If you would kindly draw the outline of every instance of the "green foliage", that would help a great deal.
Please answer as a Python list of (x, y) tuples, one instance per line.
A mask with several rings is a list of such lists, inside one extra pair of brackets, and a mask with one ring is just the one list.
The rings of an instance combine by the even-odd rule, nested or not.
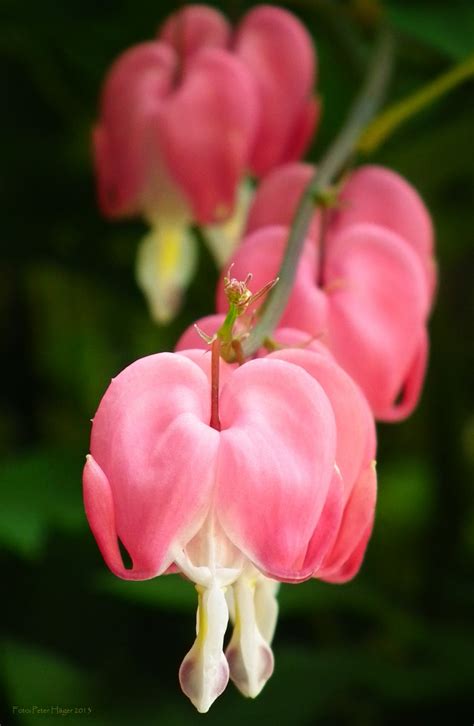
[(76, 723), (84, 723), (84, 716), (80, 712), (83, 708), (89, 717), (91, 690), (91, 677), (84, 671), (60, 657), (38, 648), (32, 648), (16, 642), (5, 642), (1, 644), (2, 649), (0, 661), (5, 678), (5, 682), (11, 695), (12, 714), (19, 717), (20, 722), (28, 726), (42, 722), (52, 722), (65, 718)]
[(133, 603), (138, 603), (159, 609), (167, 609), (179, 612), (193, 613), (196, 608), (196, 595), (193, 585), (178, 575), (169, 575), (150, 581), (134, 582), (130, 588), (130, 583), (113, 577), (110, 573), (102, 573), (97, 579), (97, 587), (100, 591), (104, 591), (116, 597), (122, 598)]
[(49, 531), (54, 528), (75, 532), (85, 529), (80, 489), (76, 486), (82, 462), (79, 455), (68, 456), (60, 449), (51, 450), (43, 449), (26, 453), (7, 459), (0, 464), (0, 485), (1, 497), (0, 520), (0, 544), (27, 557), (40, 557), (43, 553)]
[(454, 60), (461, 60), (473, 50), (474, 6), (470, 0), (455, 0), (449, 3), (420, 1), (414, 2), (395, 0), (388, 0), (388, 17), (395, 27), (408, 37), (421, 42), (429, 47), (433, 47)]

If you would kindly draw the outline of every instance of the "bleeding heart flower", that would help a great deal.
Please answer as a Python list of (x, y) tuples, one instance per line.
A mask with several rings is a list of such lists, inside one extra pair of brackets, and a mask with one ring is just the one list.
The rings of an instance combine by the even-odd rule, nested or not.
[[(429, 216), (423, 203), (414, 189), (394, 172), (378, 167), (363, 167), (351, 175), (342, 187), (337, 208), (328, 210), (322, 248), (320, 242), (322, 229), (320, 211), (315, 213), (299, 265), (293, 290), (281, 324), (300, 328), (324, 341), (340, 363), (363, 389), (376, 416), (382, 420), (399, 420), (410, 414), (418, 401), (425, 373), (428, 349), (426, 322), (432, 304), (436, 274), (433, 259), (433, 233)], [(248, 231), (261, 230), (249, 236), (234, 256), (235, 274), (240, 275), (252, 268), (256, 285), (278, 273), (288, 233), (287, 227), (260, 229), (271, 224), (290, 225), (300, 197), (313, 172), (309, 165), (293, 164), (277, 170), (265, 179), (256, 194), (248, 217)], [(221, 286), (218, 292), (218, 309), (223, 310), (223, 296)]]
[[(200, 711), (206, 711), (231, 678), (245, 695), (256, 696), (272, 673), (273, 658), (270, 646), (277, 615), (275, 596), (278, 581), (298, 582), (314, 575), (339, 582), (356, 573), (373, 521), (376, 483), (373, 462), (375, 447), (374, 424), (364, 398), (350, 378), (336, 365), (329, 354), (306, 350), (281, 350), (236, 368), (215, 358), (199, 349), (177, 354), (160, 353), (135, 362), (112, 381), (93, 420), (91, 448), (84, 471), (84, 499), (88, 521), (107, 564), (118, 577), (138, 580), (177, 570), (196, 584), (198, 595), (197, 639), (180, 668), (181, 687)], [(223, 643), (230, 610), (235, 623), (234, 633), (224, 656)], [(134, 566), (127, 570), (120, 555), (119, 540), (129, 553)]]
[(100, 118), (93, 135), (99, 202), (104, 215), (111, 217), (141, 215), (152, 227), (139, 249), (136, 278), (148, 299), (152, 316), (159, 322), (167, 322), (179, 308), (182, 293), (194, 273), (196, 258), (195, 241), (189, 227), (196, 222), (204, 228), (204, 235), (219, 266), (224, 266), (241, 236), (252, 190), (245, 176), (248, 172), (261, 173), (282, 161), (298, 158), (311, 138), (318, 106), (311, 98), (315, 61), (311, 41), (303, 26), (288, 12), (267, 6), (258, 7), (246, 15), (234, 35), (224, 16), (209, 6), (189, 6), (169, 17), (157, 40), (137, 45), (120, 56), (107, 75), (101, 97)]
[(137, 273), (140, 284), (148, 296), (153, 317), (160, 321), (168, 320), (178, 308), (181, 291), (192, 275), (194, 268), (194, 240), (187, 231), (192, 221), (211, 224), (226, 218), (234, 207), (237, 185), (246, 169), (256, 130), (257, 100), (253, 81), (242, 63), (228, 52), (214, 48), (205, 48), (184, 68), (172, 46), (156, 41), (139, 45), (129, 50), (116, 61), (109, 73), (103, 89), (100, 120), (94, 132), (94, 142), (99, 195), (102, 211), (112, 217), (141, 214), (153, 228), (143, 242), (139, 252)]

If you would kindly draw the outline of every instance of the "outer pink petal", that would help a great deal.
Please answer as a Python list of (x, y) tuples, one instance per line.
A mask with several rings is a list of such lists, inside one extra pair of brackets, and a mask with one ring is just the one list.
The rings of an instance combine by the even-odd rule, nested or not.
[(257, 81), (261, 103), (261, 121), (250, 168), (258, 175), (262, 175), (278, 164), (288, 159), (287, 149), (301, 147), (295, 137), (299, 129), (306, 143), (310, 136), (308, 123), (301, 125), (301, 116), (311, 96), (315, 72), (315, 54), (311, 39), (303, 25), (289, 12), (272, 6), (265, 5), (254, 8), (246, 15), (238, 29), (235, 44), (235, 52), (245, 63)]
[[(314, 285), (314, 273), (316, 265), (316, 251), (312, 240), (307, 240), (297, 270), (297, 281), (291, 294), (287, 308), (280, 321), (280, 325), (308, 331), (312, 336), (320, 336), (326, 331), (327, 321), (327, 306), (326, 295)], [(286, 244), (289, 230), (283, 227), (266, 227), (255, 232), (246, 238), (233, 257), (232, 275), (238, 279), (244, 279), (250, 271), (253, 275), (251, 289), (255, 292), (277, 276)], [(224, 313), (228, 308), (223, 289), (223, 276), (217, 289), (217, 310)]]
[(311, 539), (306, 553), (304, 565), (304, 570), (312, 575), (319, 569), (333, 547), (339, 532), (344, 511), (344, 485), (341, 477), (335, 469), (322, 512)]
[[(358, 547), (368, 527), (368, 522), (372, 523), (376, 497), (376, 475), (372, 463), (375, 457), (376, 437), (374, 421), (366, 400), (354, 382), (330, 357), (315, 352), (295, 349), (272, 353), (270, 359), (282, 359), (302, 367), (321, 384), (330, 401), (335, 415), (337, 435), (336, 460), (340, 473), (334, 475), (332, 489), (308, 554), (315, 546), (321, 554), (319, 561), (314, 561), (318, 578), (324, 572), (339, 578), (352, 577), (360, 565), (365, 549)], [(359, 560), (351, 557), (354, 551), (360, 552)], [(354, 571), (345, 565), (350, 558)], [(322, 546), (324, 538), (331, 550)]]
[(224, 48), (229, 44), (231, 31), (229, 24), (223, 15), (215, 9), (205, 5), (196, 4), (187, 6), (172, 14), (163, 25), (159, 33), (159, 38), (174, 47), (181, 60), (188, 60), (203, 48), (211, 47)]
[(143, 198), (151, 194), (152, 178), (158, 159), (158, 149), (152, 130), (156, 114), (171, 89), (176, 68), (176, 57), (171, 48), (156, 42), (150, 42), (135, 46), (119, 57), (112, 66), (105, 80), (101, 98), (100, 119), (94, 131), (93, 137), (99, 200), (103, 213), (109, 216), (116, 216), (141, 213), (143, 205)]
[(220, 448), (216, 509), (220, 522), (231, 541), (251, 559), (259, 569), (274, 579), (300, 579), (308, 576), (311, 563), (305, 562), (306, 552), (326, 501), (333, 473), (336, 440), (335, 421), (329, 401), (319, 384), (300, 368), (279, 360), (265, 358), (249, 362), (235, 371), (229, 382), (222, 390), (220, 405), (222, 427)]
[(128, 571), (124, 566), (118, 543), (116, 528), (113, 495), (107, 478), (92, 456), (88, 455), (83, 474), (83, 492), (86, 515), (90, 526), (104, 559), (111, 570), (119, 577), (133, 579), (133, 575), (140, 575), (134, 579), (146, 579), (156, 574), (154, 570), (141, 571), (135, 567), (133, 571)]
[[(207, 378), (197, 365), (181, 355), (162, 353), (139, 360), (124, 370), (111, 384), (101, 402), (93, 423), (91, 442), (91, 453), (103, 473), (103, 477), (96, 476), (94, 486), (85, 478), (89, 511), (99, 511), (103, 505), (107, 510), (105, 539), (109, 544), (102, 549), (109, 552), (108, 564), (117, 571), (111, 540), (111, 502), (104, 482), (108, 482), (113, 503), (116, 532), (132, 559), (134, 567), (129, 576), (133, 578), (144, 572), (149, 576), (163, 572), (173, 560), (172, 547), (181, 547), (193, 537), (207, 514), (214, 486), (219, 434), (209, 427), (210, 411), (210, 390)], [(100, 496), (108, 497), (106, 506), (101, 504)], [(97, 530), (97, 517), (90, 525)]]
[(358, 574), (364, 558), (368, 543), (372, 534), (373, 524), (370, 524), (365, 531), (358, 545), (343, 565), (339, 568), (337, 572), (323, 577), (317, 576), (318, 578), (334, 584), (342, 584), (352, 579)]
[(372, 530), (375, 508), (377, 483), (374, 465), (370, 463), (362, 472), (346, 506), (341, 528), (334, 546), (315, 576), (330, 582), (344, 582), (352, 578), (357, 572), (361, 564), (368, 540)]
[(313, 351), (293, 348), (274, 352), (267, 357), (272, 360), (283, 360), (303, 368), (321, 385), (330, 401), (336, 421), (337, 435), (336, 462), (340, 471), (344, 488), (344, 505), (349, 498), (362, 469), (375, 457), (376, 436), (374, 420), (366, 400), (358, 387), (344, 370), (329, 356)]
[[(262, 181), (258, 187), (252, 202), (247, 221), (247, 234), (260, 228), (273, 225), (290, 226), (292, 222), (302, 195), (314, 172), (314, 167), (308, 164), (297, 163), (283, 165), (269, 173)], [(308, 236), (318, 240), (319, 232), (319, 214), (315, 214), (309, 231)]]
[(156, 132), (162, 155), (172, 178), (184, 191), (198, 221), (202, 223), (221, 221), (231, 213), (234, 205), (237, 184), (247, 167), (249, 155), (255, 136), (258, 112), (257, 99), (253, 79), (240, 61), (224, 51), (216, 49), (203, 49), (194, 59), (177, 90), (162, 107), (157, 122)]
[(334, 214), (328, 235), (328, 239), (349, 226), (358, 223), (371, 223), (383, 226), (399, 234), (412, 248), (418, 255), (425, 271), (430, 295), (432, 295), (435, 285), (436, 271), (432, 263), (434, 235), (432, 221), (424, 203), (417, 191), (403, 177), (391, 170), (380, 166), (369, 165), (361, 167), (352, 173), (344, 185), (341, 195), (341, 208)]
[(420, 334), (419, 344), (406, 377), (403, 383), (403, 387), (401, 399), (394, 402), (384, 411), (381, 411), (379, 418), (385, 421), (398, 421), (403, 419), (410, 415), (418, 403), (423, 385), (426, 370), (429, 344), (426, 329), (421, 329)]
[(382, 416), (392, 404), (406, 380), (419, 346), (427, 312), (427, 296), (423, 272), (417, 256), (398, 235), (379, 226), (362, 224), (349, 227), (336, 238), (328, 248), (326, 262), (326, 281), (329, 299), (329, 346), (338, 361), (362, 388), (376, 416)]

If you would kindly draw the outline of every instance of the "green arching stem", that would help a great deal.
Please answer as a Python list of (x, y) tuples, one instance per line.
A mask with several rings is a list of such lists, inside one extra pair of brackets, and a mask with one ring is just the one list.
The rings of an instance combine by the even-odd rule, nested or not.
[(468, 58), (406, 98), (394, 104), (372, 121), (361, 136), (358, 143), (358, 151), (368, 154), (376, 150), (400, 125), (413, 116), (466, 80), (474, 76), (474, 55), (470, 55)]
[(353, 106), (345, 124), (319, 165), (313, 177), (303, 193), (294, 218), (279, 273), (279, 282), (269, 294), (263, 306), (259, 320), (243, 344), (243, 353), (247, 357), (255, 353), (276, 327), (286, 306), (292, 287), (301, 250), (315, 210), (315, 200), (344, 168), (354, 153), (360, 136), (382, 103), (392, 70), (394, 51), (393, 37), (385, 27), (381, 32), (370, 64), (364, 85)]

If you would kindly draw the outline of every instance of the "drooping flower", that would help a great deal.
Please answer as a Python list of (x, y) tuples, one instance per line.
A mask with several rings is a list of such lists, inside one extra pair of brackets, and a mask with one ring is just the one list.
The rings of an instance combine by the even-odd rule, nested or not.
[(117, 60), (110, 71), (103, 90), (100, 121), (94, 132), (96, 167), (101, 208), (109, 216), (141, 215), (151, 224), (151, 231), (142, 244), (139, 254), (137, 272), (140, 284), (148, 296), (153, 316), (163, 322), (176, 311), (180, 292), (193, 273), (194, 241), (187, 230), (194, 219), (203, 224), (223, 220), (233, 208), (237, 185), (245, 170), (256, 129), (257, 101), (253, 83), (242, 64), (230, 54), (215, 48), (205, 48), (183, 69), (173, 48), (160, 42), (148, 42), (132, 48)]
[[(375, 441), (373, 421), (363, 395), (327, 352), (307, 350), (281, 350), (236, 368), (216, 359), (204, 350), (157, 354), (135, 362), (112, 381), (93, 420), (91, 448), (84, 471), (84, 500), (89, 523), (106, 562), (114, 574), (126, 579), (148, 579), (167, 572), (180, 572), (196, 584), (198, 595), (197, 638), (180, 669), (180, 684), (199, 711), (206, 711), (231, 678), (245, 695), (256, 696), (272, 673), (273, 658), (270, 646), (277, 615), (275, 593), (278, 581), (299, 582), (314, 575), (332, 581), (344, 581), (358, 569), (372, 525), (376, 482), (373, 464)], [(230, 610), (236, 626), (225, 655), (223, 642)], [(130, 555), (133, 565), (127, 570), (120, 555), (119, 539)]]
[[(326, 212), (323, 241), (320, 211), (315, 213), (298, 267), (295, 284), (280, 324), (302, 329), (321, 340), (330, 348), (337, 360), (362, 388), (376, 416), (382, 420), (398, 420), (407, 416), (416, 406), (424, 378), (428, 349), (426, 325), (433, 298), (436, 274), (433, 259), (433, 234), (429, 216), (423, 203), (413, 188), (394, 172), (378, 167), (363, 167), (351, 175), (342, 187), (337, 208)], [(235, 275), (242, 275), (246, 269), (253, 269), (256, 285), (278, 273), (288, 234), (288, 227), (267, 225), (290, 225), (300, 197), (314, 170), (307, 165), (290, 165), (276, 171), (264, 180), (255, 197), (248, 219), (248, 231), (252, 231), (233, 257)], [(218, 292), (218, 311), (224, 308), (221, 286)]]
[(297, 158), (305, 150), (314, 126), (317, 105), (311, 100), (315, 60), (311, 42), (303, 26), (289, 12), (265, 6), (250, 11), (234, 34), (224, 17), (211, 7), (190, 5), (169, 18), (156, 40), (134, 46), (117, 59), (107, 75), (101, 97), (100, 116), (93, 135), (99, 201), (102, 212), (109, 217), (142, 216), (152, 227), (140, 246), (137, 265), (137, 278), (149, 301), (151, 314), (160, 323), (169, 320), (179, 307), (182, 293), (195, 269), (195, 242), (189, 227), (194, 223), (204, 226), (211, 250), (220, 266), (226, 262), (241, 233), (250, 199), (250, 187), (244, 180), (248, 172), (260, 173), (282, 161)]

